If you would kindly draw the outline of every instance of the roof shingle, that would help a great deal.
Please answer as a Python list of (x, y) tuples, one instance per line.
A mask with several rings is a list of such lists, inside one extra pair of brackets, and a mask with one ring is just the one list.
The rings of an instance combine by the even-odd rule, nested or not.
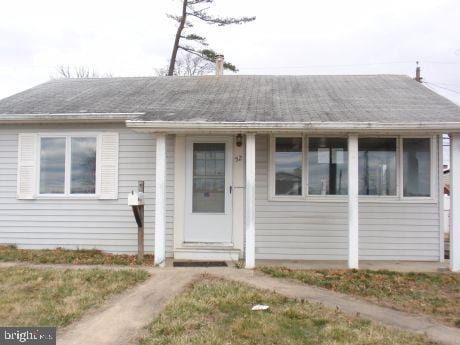
[(115, 78), (85, 79), (63, 79), (53, 80), (0, 101), (0, 114), (10, 115), (19, 114), (33, 114), (128, 113), (144, 113), (139, 118), (144, 120), (181, 121), (238, 122), (383, 122), (403, 123), (424, 122), (460, 122), (460, 107), (406, 76), (389, 75), (347, 76), (236, 76)]

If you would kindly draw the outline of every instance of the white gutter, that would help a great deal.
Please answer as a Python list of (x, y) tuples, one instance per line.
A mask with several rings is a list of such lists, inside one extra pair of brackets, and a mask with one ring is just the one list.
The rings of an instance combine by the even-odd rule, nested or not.
[(204, 131), (235, 132), (244, 131), (248, 132), (255, 131), (259, 132), (290, 131), (351, 131), (362, 132), (377, 131), (381, 132), (392, 131), (437, 131), (441, 132), (452, 131), (460, 131), (460, 122), (427, 122), (405, 123), (362, 122), (201, 122), (179, 121), (152, 121), (126, 120), (127, 127), (135, 129), (153, 129), (156, 131), (194, 131), (199, 130)]
[(123, 122), (137, 116), (144, 115), (144, 113), (42, 113), (38, 114), (0, 114), (0, 123), (3, 124), (26, 123), (41, 123), (78, 122), (85, 122), (89, 121), (94, 122)]

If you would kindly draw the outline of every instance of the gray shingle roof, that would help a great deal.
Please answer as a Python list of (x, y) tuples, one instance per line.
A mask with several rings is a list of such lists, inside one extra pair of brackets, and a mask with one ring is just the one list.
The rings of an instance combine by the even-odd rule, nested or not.
[(0, 101), (0, 114), (51, 114), (84, 113), (144, 113), (138, 119), (171, 121), (284, 122), (393, 122), (402, 123), (425, 122), (460, 122), (460, 107), (406, 76), (388, 75), (347, 76), (235, 76), (116, 78), (86, 79), (63, 79), (53, 80)]

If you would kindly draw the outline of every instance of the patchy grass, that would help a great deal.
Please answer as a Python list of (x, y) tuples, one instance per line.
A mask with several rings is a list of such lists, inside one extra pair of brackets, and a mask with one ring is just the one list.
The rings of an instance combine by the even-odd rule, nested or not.
[[(160, 315), (148, 328), (148, 335), (140, 341), (140, 345), (167, 344), (273, 344), (390, 344), (394, 345), (431, 344), (425, 337), (388, 329), (365, 320), (347, 316), (335, 310), (325, 308), (319, 305), (306, 302), (297, 302), (274, 293), (255, 289), (240, 283), (208, 278), (194, 283), (189, 290), (172, 301)], [(269, 311), (251, 311), (251, 307), (258, 303), (270, 305)]]
[(104, 270), (100, 269), (82, 270), (49, 270), (22, 268), (1, 268), (0, 273), (0, 324), (4, 326), (66, 326), (81, 316), (88, 308), (99, 305), (109, 296), (120, 292), (144, 280), (149, 276), (147, 272), (142, 270)]
[[(141, 264), (137, 259), (137, 255), (117, 255), (103, 252), (95, 249), (89, 250), (69, 250), (61, 248), (54, 249), (32, 250), (19, 249), (12, 245), (0, 245), (0, 261), (5, 262), (29, 262), (39, 264), (76, 264), (99, 265), (137, 265)], [(143, 265), (153, 265), (153, 255), (145, 255)]]
[(367, 270), (293, 270), (283, 267), (261, 267), (261, 271), (274, 277), (295, 279), (304, 283), (360, 297), (372, 302), (399, 310), (414, 313), (424, 313), (440, 321), (460, 328), (460, 275), (449, 273), (404, 273), (382, 270), (377, 271)]

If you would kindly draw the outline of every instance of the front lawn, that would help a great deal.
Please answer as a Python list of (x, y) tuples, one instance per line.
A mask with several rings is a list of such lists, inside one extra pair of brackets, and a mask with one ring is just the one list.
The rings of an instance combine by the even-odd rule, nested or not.
[(107, 297), (113, 294), (119, 293), (132, 286), (147, 279), (148, 273), (142, 270), (104, 270), (100, 269), (82, 270), (62, 270), (18, 268), (0, 268), (0, 326), (65, 326), (81, 316), (88, 308), (102, 304)]
[[(89, 250), (70, 250), (61, 248), (53, 249), (33, 250), (19, 249), (14, 246), (8, 245), (0, 245), (0, 261), (5, 262), (27, 262), (41, 264), (73, 264), (102, 265), (135, 265), (140, 264), (137, 259), (137, 255), (117, 255), (104, 252), (95, 249)], [(153, 255), (145, 255), (143, 264), (148, 265), (153, 265)]]
[[(265, 344), (403, 344), (431, 344), (425, 337), (389, 329), (355, 317), (349, 317), (340, 312), (307, 302), (297, 302), (274, 293), (255, 289), (243, 284), (210, 278), (206, 278), (195, 283), (183, 294), (170, 303), (163, 312), (148, 328), (148, 335), (140, 341), (140, 345), (161, 344)], [(269, 311), (252, 311), (251, 307), (258, 303), (270, 305)]]
[(451, 273), (404, 273), (382, 270), (378, 271), (366, 270), (294, 270), (283, 267), (261, 267), (261, 271), (274, 277), (295, 279), (304, 283), (360, 297), (372, 302), (399, 310), (417, 314), (421, 313), (429, 315), (446, 324), (460, 327), (460, 275)]

